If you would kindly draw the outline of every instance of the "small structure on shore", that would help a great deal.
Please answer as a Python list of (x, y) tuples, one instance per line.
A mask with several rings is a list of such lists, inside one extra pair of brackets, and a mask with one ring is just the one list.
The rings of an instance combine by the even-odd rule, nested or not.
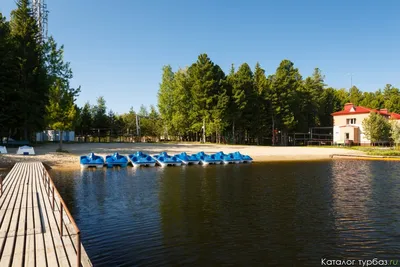
[(35, 155), (35, 152), (33, 147), (29, 146), (25, 146), (27, 145), (23, 146), (20, 146), (18, 149), (16, 154), (23, 155)]
[(7, 148), (4, 146), (0, 146), (0, 154), (7, 154)]

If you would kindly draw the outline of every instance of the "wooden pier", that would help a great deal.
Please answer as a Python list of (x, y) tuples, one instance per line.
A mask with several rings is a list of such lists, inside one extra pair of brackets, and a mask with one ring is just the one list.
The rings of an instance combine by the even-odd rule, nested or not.
[(85, 267), (92, 265), (81, 243), (80, 236), (80, 231), (44, 166), (41, 162), (32, 162), (30, 163), (17, 163), (8, 174), (0, 183), (0, 266), (81, 266)]

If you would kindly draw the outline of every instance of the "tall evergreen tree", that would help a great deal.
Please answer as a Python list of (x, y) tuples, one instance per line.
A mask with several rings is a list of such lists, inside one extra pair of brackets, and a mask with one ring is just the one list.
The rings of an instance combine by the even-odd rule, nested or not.
[(189, 78), (186, 69), (179, 69), (174, 75), (173, 88), (171, 93), (173, 98), (173, 104), (172, 111), (173, 109), (171, 124), (172, 131), (171, 133), (179, 136), (183, 136), (190, 132), (191, 130), (192, 117), (190, 113), (192, 106), (191, 92), (191, 88)]
[(298, 108), (297, 97), (297, 91), (302, 82), (302, 78), (298, 70), (290, 60), (283, 60), (277, 69), (272, 81), (272, 90), (271, 99), (273, 112), (276, 119), (275, 125), (282, 133), (283, 143), (287, 145), (287, 134), (295, 128), (298, 122), (296, 121), (295, 112)]
[(191, 92), (193, 108), (192, 110), (196, 116), (193, 119), (192, 129), (197, 132), (201, 130), (204, 122), (207, 130), (207, 125), (210, 121), (213, 107), (218, 103), (218, 94), (220, 90), (221, 79), (223, 78), (223, 73), (221, 69), (214, 64), (206, 54), (200, 54), (197, 61), (188, 69), (191, 86)]
[(158, 92), (158, 106), (162, 120), (166, 124), (164, 125), (168, 133), (168, 129), (171, 129), (172, 125), (171, 123), (172, 121), (174, 107), (173, 105), (174, 101), (173, 96), (173, 92), (174, 74), (170, 65), (168, 65), (163, 67), (162, 80), (160, 84), (160, 88)]
[(357, 106), (362, 102), (363, 95), (361, 91), (355, 86), (352, 86), (349, 91), (349, 94), (350, 102)]
[(296, 120), (298, 121), (297, 130), (300, 132), (307, 132), (310, 127), (320, 126), (320, 107), (322, 104), (323, 99), (324, 81), (324, 77), (319, 69), (315, 68), (312, 76), (306, 78), (303, 84), (299, 86), (297, 91), (298, 95), (297, 100), (299, 103), (299, 107), (296, 113)]
[(64, 62), (64, 56), (63, 45), (59, 49), (56, 43), (51, 36), (48, 41), (48, 51), (46, 61), (48, 63), (46, 68), (50, 85), (49, 98), (49, 102), (46, 108), (46, 117), (48, 125), (53, 129), (60, 131), (60, 137), (59, 150), (62, 151), (63, 132), (67, 130), (72, 130), (76, 124), (74, 124), (76, 117), (76, 108), (74, 103), (80, 91), (80, 88), (75, 89), (70, 87), (69, 80), (73, 77), (69, 62)]
[(261, 144), (260, 143), (263, 136), (270, 136), (271, 122), (271, 103), (269, 98), (270, 94), (270, 89), (268, 81), (265, 75), (265, 70), (261, 68), (260, 64), (257, 62), (254, 72), (254, 89), (257, 96), (256, 99), (256, 105), (251, 122), (251, 132), (257, 139), (257, 144)]
[(81, 108), (80, 117), (80, 123), (78, 127), (79, 128), (78, 131), (79, 132), (83, 135), (85, 135), (85, 136), (89, 134), (92, 127), (92, 122), (91, 107), (89, 102), (86, 102), (82, 109)]
[(244, 141), (245, 133), (250, 127), (250, 122), (253, 115), (256, 96), (254, 88), (253, 75), (252, 71), (250, 67), (246, 62), (240, 66), (238, 70), (235, 74), (233, 79), (232, 88), (232, 98), (234, 105), (234, 107), (231, 112), (232, 116), (232, 120), (233, 126), (236, 130), (235, 129), (234, 143), (237, 139), (240, 143)]
[(15, 47), (15, 55), (14, 59), (18, 67), (18, 78), (16, 88), (19, 94), (16, 102), (18, 103), (24, 138), (27, 139), (35, 131), (45, 128), (45, 120), (43, 115), (48, 101), (48, 97), (49, 83), (48, 83), (44, 57), (44, 50), (39, 40), (39, 32), (36, 21), (33, 16), (29, 0), (17, 0), (17, 10), (12, 11), (11, 22), (11, 32)]
[(16, 64), (15, 53), (15, 48), (12, 36), (11, 35), (9, 22), (7, 22), (5, 17), (0, 12), (0, 136), (9, 136), (11, 132), (19, 127), (20, 117), (19, 107), (20, 101), (19, 103), (20, 96), (17, 90), (18, 82), (18, 65)]
[(97, 98), (97, 105), (96, 105), (92, 107), (93, 127), (96, 128), (100, 129), (101, 128), (109, 128), (107, 116), (106, 112), (107, 112), (106, 102), (103, 96), (101, 96)]

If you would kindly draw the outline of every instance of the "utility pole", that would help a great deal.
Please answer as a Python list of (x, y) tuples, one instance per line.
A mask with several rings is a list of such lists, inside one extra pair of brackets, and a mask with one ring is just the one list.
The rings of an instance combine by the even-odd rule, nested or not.
[(136, 125), (137, 135), (140, 139), (139, 133), (140, 135), (140, 130), (139, 119), (138, 115), (136, 113)]
[(205, 126), (205, 118), (203, 118), (203, 128), (202, 126), (203, 130), (203, 143), (205, 144), (206, 140), (205, 137), (206, 139), (205, 134), (205, 129), (206, 131)]
[(354, 74), (353, 73), (349, 73), (346, 75), (349, 75), (351, 79), (351, 87), (350, 87), (351, 89), (353, 85), (352, 84), (352, 78)]

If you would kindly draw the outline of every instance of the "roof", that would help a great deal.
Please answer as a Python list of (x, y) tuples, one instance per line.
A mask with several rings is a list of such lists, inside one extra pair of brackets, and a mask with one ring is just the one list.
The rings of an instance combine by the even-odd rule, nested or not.
[(397, 120), (400, 120), (400, 114), (395, 113), (393, 112), (394, 113), (390, 113), (390, 117)]
[[(345, 105), (345, 109), (341, 111), (335, 112), (330, 115), (335, 116), (343, 115), (358, 114), (364, 114), (373, 112), (378, 113), (382, 115), (388, 116), (391, 114), (386, 111), (388, 110), (380, 110), (372, 109), (365, 107), (359, 106), (355, 106), (350, 103), (349, 103)], [(399, 120), (400, 118), (400, 114), (396, 114), (399, 115)]]

